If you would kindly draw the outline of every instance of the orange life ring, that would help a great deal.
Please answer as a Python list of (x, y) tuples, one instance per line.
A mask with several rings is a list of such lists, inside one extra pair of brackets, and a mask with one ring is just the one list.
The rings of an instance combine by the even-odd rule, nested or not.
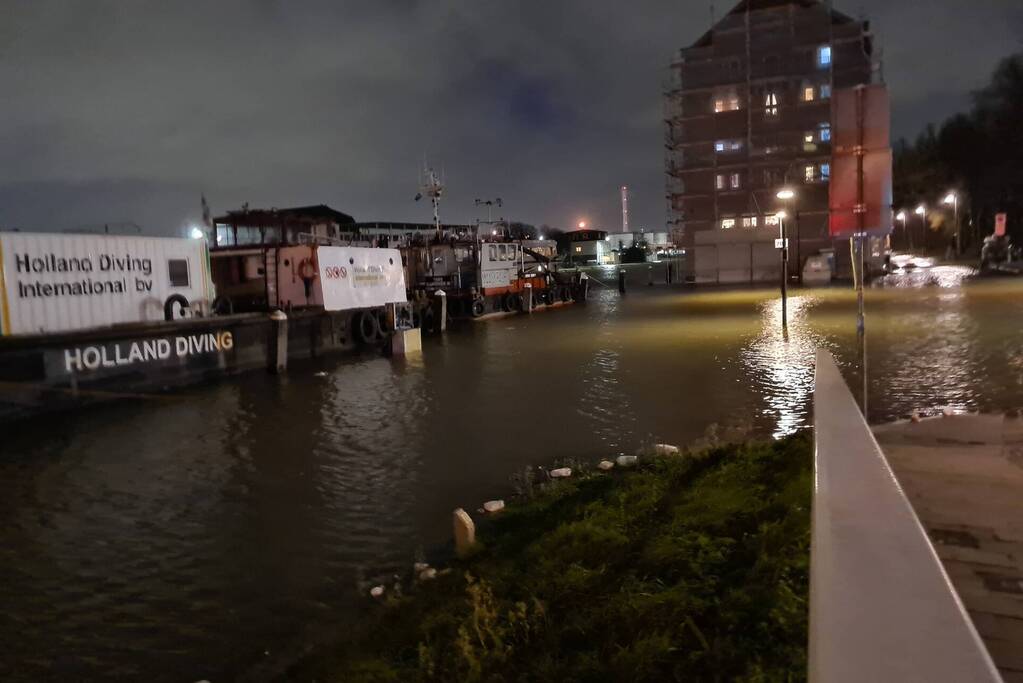
[(315, 265), (310, 257), (306, 257), (299, 263), (298, 272), (301, 279), (306, 280), (312, 280), (316, 278), (317, 274)]

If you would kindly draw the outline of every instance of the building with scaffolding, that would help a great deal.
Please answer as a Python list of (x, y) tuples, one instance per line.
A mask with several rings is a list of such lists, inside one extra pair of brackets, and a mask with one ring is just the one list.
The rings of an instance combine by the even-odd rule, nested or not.
[[(829, 185), (832, 174), (832, 92), (881, 80), (869, 22), (850, 17), (817, 0), (742, 0), (693, 45), (678, 52), (672, 62), (664, 99), (668, 229), (687, 254), (686, 278), (695, 282), (753, 282), (777, 279), (781, 272), (775, 242), (784, 210), (790, 249), (789, 267), (791, 276), (799, 276), (808, 257), (824, 252), (840, 273), (848, 272), (849, 259), (845, 250), (835, 249), (829, 233)], [(786, 201), (777, 196), (782, 187), (794, 190), (794, 197)]]

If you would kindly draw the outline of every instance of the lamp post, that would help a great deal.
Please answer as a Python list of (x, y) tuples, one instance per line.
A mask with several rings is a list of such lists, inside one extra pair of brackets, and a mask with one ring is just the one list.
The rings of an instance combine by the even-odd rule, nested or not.
[[(783, 329), (787, 329), (787, 311), (788, 247), (785, 225), (785, 220), (787, 217), (787, 212), (783, 210), (778, 212), (780, 236), (781, 286), (782, 318), (782, 325)], [(795, 198), (795, 192), (789, 188), (784, 188), (777, 193), (777, 198), (786, 202)]]
[(956, 192), (950, 191), (943, 200), (944, 205), (953, 205), (954, 214), (955, 234), (955, 246), (956, 244), (955, 255), (958, 257), (961, 253), (961, 238), (958, 214), (958, 197)]
[(926, 207), (924, 204), (920, 204), (913, 212), (921, 217), (922, 235), (922, 247), (926, 248)]
[(907, 213), (901, 209), (895, 217), (897, 221), (901, 222), (904, 232), (904, 236), (908, 242), (908, 247), (911, 252), (913, 248), (912, 237), (907, 227)]
[(788, 252), (785, 225), (785, 221), (787, 214), (784, 210), (775, 214), (779, 219), (779, 227), (781, 243), (781, 276), (780, 280), (781, 296), (781, 309), (782, 325), (783, 329), (787, 330), (787, 272)]

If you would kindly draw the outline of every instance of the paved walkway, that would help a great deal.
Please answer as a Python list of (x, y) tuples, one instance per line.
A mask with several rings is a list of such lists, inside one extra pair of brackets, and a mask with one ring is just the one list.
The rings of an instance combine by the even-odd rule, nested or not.
[(1023, 683), (1023, 419), (989, 415), (962, 415), (926, 419), (916, 423), (905, 421), (872, 428), (899, 481), (934, 544), (946, 570), (1006, 683)]

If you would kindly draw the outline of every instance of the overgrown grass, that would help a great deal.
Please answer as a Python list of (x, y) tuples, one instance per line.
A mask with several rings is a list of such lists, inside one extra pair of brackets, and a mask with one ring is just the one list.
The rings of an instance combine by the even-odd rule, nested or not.
[(718, 447), (681, 456), (647, 459), (634, 470), (590, 475), (543, 490), (533, 499), (510, 507), (488, 528), (474, 556), (453, 563), (452, 571), (401, 597), (391, 597), (345, 642), (328, 652), (318, 651), (287, 673), (288, 680), (349, 681), (805, 681), (811, 485), (811, 439), (805, 434), (776, 442)]

